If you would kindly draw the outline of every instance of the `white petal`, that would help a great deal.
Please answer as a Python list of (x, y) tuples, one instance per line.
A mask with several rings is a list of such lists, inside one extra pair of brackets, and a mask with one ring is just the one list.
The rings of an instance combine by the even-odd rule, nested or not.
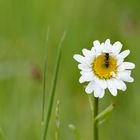
[(105, 89), (103, 89), (96, 83), (95, 82), (94, 95), (96, 97), (98, 97), (103, 94), (104, 90)]
[(96, 81), (100, 86), (101, 88), (106, 89), (107, 88), (107, 84), (106, 80), (102, 80), (98, 78)]
[(80, 63), (84, 63), (85, 62), (85, 58), (82, 56), (78, 54), (75, 54), (73, 57), (76, 61)]
[(117, 76), (125, 75), (126, 76), (130, 76), (131, 74), (131, 70), (125, 70), (123, 71), (119, 71), (117, 74)]
[(81, 83), (84, 83), (85, 81), (84, 77), (82, 75), (79, 79), (80, 84)]
[(105, 93), (105, 89), (101, 89), (103, 90), (100, 92), (99, 98), (103, 98)]
[(110, 39), (106, 39), (105, 42), (106, 47), (108, 45), (110, 45)]
[(122, 71), (126, 69), (134, 69), (135, 68), (135, 64), (130, 62), (124, 62), (118, 67), (118, 71)]
[(92, 70), (93, 69), (89, 69), (85, 71), (85, 70), (80, 71), (81, 76), (82, 75), (84, 75), (88, 72), (91, 72)]
[(127, 70), (119, 72), (118, 71), (117, 77), (118, 79), (128, 82), (134, 82), (134, 79), (129, 75), (131, 75), (131, 71)]
[(120, 80), (113, 78), (113, 81), (117, 89), (124, 91), (127, 89), (126, 84), (121, 80)]
[(112, 79), (108, 80), (107, 79), (108, 88), (111, 93), (113, 96), (117, 96), (117, 87), (116, 89), (115, 84)]
[(134, 78), (133, 78), (130, 76), (125, 79), (124, 80), (124, 81), (132, 83), (133, 81), (134, 83)]
[(123, 63), (124, 59), (118, 56), (117, 57), (117, 66), (121, 65)]
[(95, 87), (95, 82), (94, 81), (90, 82), (86, 87), (85, 90), (87, 94), (89, 94), (93, 92)]
[(95, 56), (96, 55), (90, 55), (86, 57), (85, 58), (85, 64), (89, 65), (90, 66), (91, 66), (94, 60)]
[(81, 76), (79, 80), (80, 83), (93, 81), (95, 78), (93, 74), (93, 72), (87, 72)]
[(86, 71), (91, 71), (92, 70), (91, 67), (87, 66), (89, 65), (83, 64), (78, 64), (78, 68), (81, 70)]
[(95, 47), (99, 47), (100, 46), (100, 42), (97, 40), (93, 41), (94, 48)]
[(86, 56), (90, 56), (91, 55), (91, 51), (86, 49), (83, 49), (82, 51), (85, 57)]
[(92, 54), (94, 54), (94, 56), (96, 52), (95, 47), (92, 47), (91, 50)]
[(115, 55), (119, 54), (122, 48), (122, 44), (118, 41), (114, 43), (112, 47), (113, 51), (114, 56)]
[(84, 70), (80, 71), (81, 76), (82, 75), (84, 75), (88, 72), (92, 72), (90, 71), (82, 71)]
[(122, 52), (118, 55), (117, 56), (117, 66), (121, 65), (124, 60), (124, 58), (128, 56), (130, 52), (130, 50), (126, 50)]
[(105, 42), (105, 43), (103, 47), (103, 52), (106, 53), (110, 53), (112, 48), (112, 45), (110, 43), (110, 39), (107, 39)]
[(119, 58), (120, 57), (123, 59), (127, 57), (130, 53), (130, 50), (126, 50), (122, 52), (119, 54)]
[(99, 97), (99, 93), (97, 92), (93, 92), (94, 95), (97, 99)]
[(96, 49), (96, 56), (98, 56), (102, 54), (104, 50), (105, 46), (103, 42), (102, 44), (101, 42), (100, 47), (99, 46), (97, 51)]
[(120, 90), (125, 91), (127, 88), (126, 84), (121, 80), (119, 81), (121, 85), (121, 86)]
[(96, 55), (101, 54), (102, 48), (102, 47), (99, 41), (97, 40), (93, 42), (94, 47), (91, 49), (95, 51), (95, 55), (98, 56)]

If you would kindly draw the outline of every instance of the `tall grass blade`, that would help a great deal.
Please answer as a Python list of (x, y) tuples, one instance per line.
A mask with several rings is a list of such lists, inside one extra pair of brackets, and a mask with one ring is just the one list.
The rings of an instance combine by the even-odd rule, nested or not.
[(42, 93), (42, 111), (41, 126), (41, 138), (43, 138), (43, 134), (44, 130), (45, 118), (44, 120), (45, 116), (45, 104), (46, 90), (46, 76), (47, 62), (47, 50), (48, 46), (49, 34), (50, 30), (49, 26), (48, 26), (46, 34), (45, 44), (44, 51), (44, 57), (43, 72), (43, 85), (42, 90), (43, 88)]
[(49, 36), (50, 28), (48, 27), (46, 35), (46, 41), (45, 42), (46, 46), (45, 44), (44, 55), (44, 61), (43, 76), (43, 89), (42, 104), (42, 118), (41, 125), (43, 126), (44, 125), (45, 111), (45, 104), (46, 90), (46, 75), (47, 61), (47, 52), (48, 44)]
[(58, 50), (57, 55), (55, 66), (54, 71), (52, 84), (50, 93), (50, 97), (49, 102), (47, 116), (45, 126), (44, 135), (43, 136), (43, 140), (46, 140), (48, 129), (49, 124), (52, 110), (53, 102), (54, 102), (54, 98), (56, 86), (58, 75), (59, 66), (61, 57), (62, 44), (64, 40), (66, 33), (67, 32), (64, 32), (60, 41)]

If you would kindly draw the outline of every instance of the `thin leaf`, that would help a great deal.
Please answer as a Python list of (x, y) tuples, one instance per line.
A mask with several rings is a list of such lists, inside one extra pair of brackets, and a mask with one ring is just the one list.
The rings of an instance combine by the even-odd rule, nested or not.
[(107, 115), (112, 112), (115, 106), (115, 104), (112, 104), (110, 105), (104, 110), (95, 117), (95, 121), (102, 119)]
[(45, 126), (45, 132), (44, 130), (43, 140), (46, 140), (48, 129), (49, 124), (52, 110), (54, 99), (56, 86), (58, 75), (59, 67), (61, 56), (62, 44), (64, 40), (66, 33), (67, 32), (64, 32), (60, 41), (58, 50), (57, 55), (55, 66), (54, 71), (52, 84), (50, 93), (50, 97), (49, 102), (47, 116)]
[(45, 45), (46, 43), (45, 47), (44, 51), (45, 49), (44, 54), (45, 52), (44, 57), (45, 57), (44, 60), (44, 68), (43, 73), (44, 71), (43, 76), (43, 90), (42, 103), (42, 119), (41, 123), (42, 127), (44, 124), (45, 110), (45, 104), (46, 90), (46, 75), (47, 61), (47, 51), (48, 45), (49, 35), (50, 29), (48, 26), (46, 37), (46, 41)]

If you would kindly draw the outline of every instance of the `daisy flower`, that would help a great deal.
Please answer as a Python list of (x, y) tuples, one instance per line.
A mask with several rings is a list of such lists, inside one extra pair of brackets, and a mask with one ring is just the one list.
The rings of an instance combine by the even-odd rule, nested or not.
[(125, 82), (133, 82), (134, 80), (131, 76), (131, 70), (135, 68), (135, 64), (130, 62), (124, 62), (124, 59), (129, 55), (130, 51), (131, 50), (127, 50), (120, 52), (122, 48), (122, 44), (118, 41), (113, 44), (112, 45), (110, 41), (108, 38), (105, 42), (101, 43), (97, 40), (93, 42), (93, 46), (90, 50), (84, 49), (82, 50), (83, 56), (76, 53), (73, 57), (75, 60), (79, 62), (78, 67), (80, 71), (81, 76), (79, 80), (80, 83), (89, 82), (85, 89), (85, 90), (87, 94), (94, 93), (94, 96), (97, 97), (101, 98), (103, 97), (105, 93), (105, 89), (109, 88), (108, 89), (113, 96), (117, 96), (117, 90), (120, 90), (125, 91), (127, 87), (126, 86)]

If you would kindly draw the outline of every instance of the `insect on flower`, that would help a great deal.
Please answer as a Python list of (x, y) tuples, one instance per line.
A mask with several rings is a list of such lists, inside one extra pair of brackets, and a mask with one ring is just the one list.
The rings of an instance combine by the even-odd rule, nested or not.
[(108, 69), (109, 63), (109, 53), (105, 53), (105, 65)]
[(125, 91), (127, 87), (126, 86), (125, 82), (133, 82), (134, 80), (131, 76), (131, 70), (135, 68), (135, 64), (130, 62), (124, 62), (124, 59), (129, 55), (130, 51), (131, 50), (127, 50), (120, 52), (122, 48), (122, 44), (118, 41), (113, 44), (112, 45), (110, 41), (108, 38), (105, 42), (101, 43), (97, 40), (93, 42), (93, 46), (90, 50), (84, 49), (82, 50), (83, 54), (83, 56), (78, 54), (76, 54), (73, 56), (75, 60), (79, 62), (78, 67), (80, 71), (81, 76), (79, 80), (80, 83), (89, 82), (85, 89), (85, 90), (87, 94), (94, 93), (94, 96), (97, 97), (101, 98), (103, 97), (105, 93), (105, 89), (107, 89), (108, 88), (112, 95), (115, 96), (117, 95), (117, 90), (120, 90)]

